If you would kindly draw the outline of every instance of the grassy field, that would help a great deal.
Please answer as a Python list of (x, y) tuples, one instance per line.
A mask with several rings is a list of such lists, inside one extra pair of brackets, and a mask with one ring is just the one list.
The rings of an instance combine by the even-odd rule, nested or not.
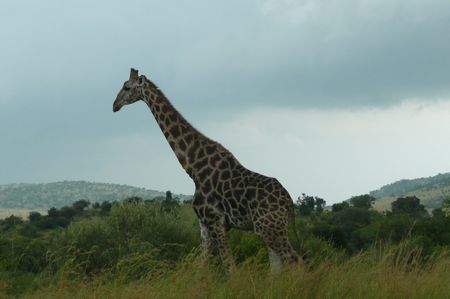
[[(227, 275), (220, 267), (208, 266), (199, 258), (200, 236), (196, 217), (190, 205), (183, 205), (168, 211), (165, 205), (157, 203), (129, 203), (121, 205), (115, 205), (106, 213), (100, 208), (84, 210), (71, 215), (72, 222), (65, 227), (46, 228), (54, 221), (63, 219), (63, 214), (26, 221), (13, 227), (8, 221), (0, 225), (0, 298), (365, 298), (450, 298), (450, 218), (438, 214), (431, 218), (399, 214), (388, 216), (364, 209), (350, 207), (338, 212), (317, 215), (307, 218), (297, 217), (296, 224), (303, 239), (292, 242), (295, 248), (308, 257), (306, 265), (287, 268), (277, 273), (271, 273), (268, 266), (267, 248), (257, 236), (232, 230), (229, 235), (230, 247), (238, 264), (236, 272)], [(319, 238), (312, 233), (332, 230), (340, 229), (342, 239)], [(333, 246), (332, 240), (341, 241), (345, 246)], [(393, 237), (378, 238), (390, 233)], [(366, 245), (358, 249), (362, 240)], [(341, 224), (332, 227), (329, 223)], [(66, 208), (57, 212), (68, 212)]]
[(424, 261), (419, 252), (409, 249), (405, 246), (397, 246), (382, 250), (376, 249), (350, 258), (334, 253), (318, 261), (312, 261), (308, 267), (292, 267), (277, 273), (271, 273), (266, 266), (250, 261), (240, 265), (230, 276), (206, 266), (197, 258), (191, 257), (180, 263), (174, 268), (165, 270), (160, 268), (149, 272), (147, 277), (129, 283), (116, 279), (108, 282), (108, 275), (86, 281), (75, 281), (62, 278), (48, 287), (23, 297), (26, 298), (331, 298), (384, 298), (450, 298), (450, 253), (444, 251)]
[[(423, 203), (429, 212), (433, 208), (437, 208), (442, 206), (442, 200), (448, 197), (450, 193), (450, 187), (445, 187), (437, 188), (436, 189), (424, 190), (417, 190), (412, 192), (406, 193), (401, 196), (415, 196), (420, 198), (422, 205)], [(377, 211), (382, 211), (391, 210), (391, 203), (395, 201), (399, 196), (389, 196), (381, 198), (376, 200), (373, 206)]]
[[(380, 212), (387, 211), (391, 211), (392, 209), (391, 204), (398, 198), (392, 197), (386, 197), (379, 200), (376, 200), (373, 205), (373, 207), (376, 211)], [(429, 214), (431, 214), (433, 209), (429, 208), (425, 208)]]
[(47, 209), (31, 209), (33, 210), (27, 209), (0, 209), (0, 220), (3, 219), (4, 219), (12, 215), (19, 217), (20, 217), (23, 219), (27, 219), (28, 216), (31, 211), (33, 211), (41, 213), (42, 215), (46, 215), (47, 213)]

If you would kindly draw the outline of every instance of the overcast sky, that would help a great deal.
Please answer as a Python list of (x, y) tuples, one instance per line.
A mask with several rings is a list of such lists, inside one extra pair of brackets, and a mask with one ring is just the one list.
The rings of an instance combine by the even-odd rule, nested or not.
[(57, 1), (2, 0), (0, 12), (0, 184), (19, 182), (47, 182), (65, 180), (83, 180), (129, 184), (154, 189), (193, 194), (194, 186), (177, 161), (144, 103), (127, 106), (118, 113), (112, 114), (112, 104), (131, 67), (137, 68), (160, 87), (179, 110), (199, 130), (230, 149), (245, 166), (263, 174), (277, 177), (295, 198), (302, 193), (321, 196), (330, 204), (358, 194), (362, 194), (399, 179), (429, 176), (450, 170), (450, 2), (446, 0), (353, 0), (145, 1)]

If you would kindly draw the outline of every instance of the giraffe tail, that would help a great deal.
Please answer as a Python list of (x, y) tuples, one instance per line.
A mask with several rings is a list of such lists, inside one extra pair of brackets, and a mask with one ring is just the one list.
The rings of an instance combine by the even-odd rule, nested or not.
[[(299, 236), (295, 223), (296, 214), (295, 213), (295, 205), (292, 199), (291, 200), (291, 207), (289, 215), (291, 221), (290, 221), (296, 240), (300, 247), (302, 243)], [(305, 255), (303, 254), (301, 254), (302, 259), (305, 259)]]

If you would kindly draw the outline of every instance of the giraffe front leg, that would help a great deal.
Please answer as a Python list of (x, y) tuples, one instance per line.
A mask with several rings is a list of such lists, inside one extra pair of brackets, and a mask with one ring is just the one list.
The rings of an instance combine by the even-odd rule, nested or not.
[(209, 227), (209, 232), (211, 239), (218, 251), (222, 261), (223, 266), (230, 272), (233, 272), (236, 268), (234, 260), (228, 243), (227, 236), (225, 228), (222, 223), (219, 222), (214, 224)]
[(275, 273), (280, 271), (280, 270), (282, 267), (282, 261), (280, 257), (273, 249), (269, 247), (268, 250), (270, 265), (271, 271)]
[(212, 251), (211, 240), (207, 226), (200, 221), (199, 222), (200, 228), (200, 232), (202, 243), (202, 257), (204, 261), (205, 261), (209, 260), (212, 255)]
[(213, 250), (217, 250), (224, 266), (229, 272), (235, 271), (235, 264), (227, 240), (226, 230), (224, 228), (222, 224), (216, 223), (211, 225), (207, 225), (200, 221), (200, 230), (202, 242), (202, 259), (205, 261), (211, 261), (214, 254)]

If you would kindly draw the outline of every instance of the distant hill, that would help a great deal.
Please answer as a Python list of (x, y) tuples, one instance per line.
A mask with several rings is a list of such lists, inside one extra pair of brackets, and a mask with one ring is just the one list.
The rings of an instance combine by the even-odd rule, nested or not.
[[(33, 209), (54, 207), (59, 208), (69, 205), (78, 200), (83, 199), (89, 200), (91, 203), (107, 201), (119, 201), (132, 196), (137, 196), (146, 199), (151, 199), (156, 197), (165, 196), (165, 192), (152, 190), (125, 185), (89, 182), (83, 181), (63, 181), (61, 182), (34, 184), (27, 184), (23, 183), (15, 184), (0, 185), (0, 208), (18, 208)], [(189, 199), (191, 196), (173, 194), (174, 197), (178, 197), (182, 200)]]
[(450, 197), (450, 173), (445, 173), (430, 177), (406, 180), (408, 179), (401, 180), (384, 186), (377, 190), (370, 192), (370, 195), (376, 198), (375, 208), (380, 209), (390, 209), (390, 203), (399, 197), (406, 196), (416, 196), (421, 199), (421, 203), (427, 208), (438, 208), (442, 206), (443, 199)]

